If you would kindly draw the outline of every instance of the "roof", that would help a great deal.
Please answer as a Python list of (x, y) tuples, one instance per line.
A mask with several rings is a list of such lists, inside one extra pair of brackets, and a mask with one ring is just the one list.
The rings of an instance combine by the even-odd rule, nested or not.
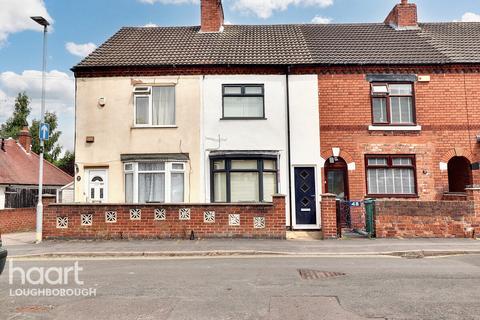
[[(0, 184), (29, 185), (38, 185), (39, 156), (33, 152), (27, 153), (14, 139), (5, 140), (5, 151), (0, 150)], [(44, 177), (43, 184), (50, 186), (63, 186), (73, 181), (73, 177), (64, 172), (60, 169), (44, 159)]]
[(441, 64), (480, 63), (480, 23), (448, 22), (450, 23), (421, 23), (416, 30), (396, 30), (384, 24), (355, 24), (255, 25), (226, 25), (223, 32), (213, 33), (199, 33), (200, 27), (124, 27), (73, 69), (103, 67), (197, 65), (348, 65), (421, 64)]

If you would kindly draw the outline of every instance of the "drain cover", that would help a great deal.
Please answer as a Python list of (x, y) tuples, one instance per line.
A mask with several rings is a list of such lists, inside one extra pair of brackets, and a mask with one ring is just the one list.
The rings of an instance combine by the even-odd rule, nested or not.
[(322, 279), (338, 277), (347, 275), (345, 273), (337, 272), (322, 271), (316, 270), (302, 269), (298, 269), (301, 278), (307, 280), (311, 280)]

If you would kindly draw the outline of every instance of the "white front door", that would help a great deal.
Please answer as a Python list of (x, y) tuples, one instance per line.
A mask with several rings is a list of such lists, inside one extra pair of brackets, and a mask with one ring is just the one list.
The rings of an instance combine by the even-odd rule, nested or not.
[(87, 198), (88, 202), (95, 203), (107, 203), (107, 191), (108, 186), (107, 181), (107, 169), (96, 169), (94, 170), (89, 170), (87, 175), (88, 179)]

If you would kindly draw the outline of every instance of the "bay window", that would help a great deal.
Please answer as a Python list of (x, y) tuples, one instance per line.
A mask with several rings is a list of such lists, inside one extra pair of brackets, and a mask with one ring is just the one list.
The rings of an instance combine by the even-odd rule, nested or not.
[(166, 162), (158, 161), (149, 161), (147, 162), (133, 162), (124, 164), (125, 189), (125, 201), (128, 203), (183, 203), (185, 199), (185, 163)]
[(371, 87), (372, 105), (372, 117), (374, 125), (415, 125), (415, 113), (413, 91), (413, 85), (410, 83), (406, 84), (398, 83), (372, 83)]
[(135, 115), (134, 124), (139, 127), (158, 126), (175, 126), (175, 86), (153, 86), (151, 87), (135, 87), (134, 92), (134, 101)]
[(403, 196), (414, 196), (417, 194), (416, 177), (415, 156), (411, 155), (366, 155), (367, 187), (369, 196), (390, 196), (394, 197)]
[(234, 203), (243, 202), (273, 202), (273, 194), (277, 193), (277, 163), (276, 159), (264, 159), (260, 158), (250, 159), (240, 159), (214, 158), (211, 164), (211, 197), (214, 202), (230, 202)]

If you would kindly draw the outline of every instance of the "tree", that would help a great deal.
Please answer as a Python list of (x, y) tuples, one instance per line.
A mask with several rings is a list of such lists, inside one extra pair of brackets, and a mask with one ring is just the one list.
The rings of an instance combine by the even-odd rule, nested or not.
[[(57, 143), (62, 132), (57, 130), (58, 126), (58, 122), (57, 115), (51, 112), (45, 112), (45, 123), (48, 123), (50, 126), (50, 131), (49, 140), (45, 141), (44, 146), (44, 158), (48, 161), (52, 163), (56, 163), (62, 150), (61, 146)], [(32, 136), (32, 151), (38, 154), (40, 153), (40, 147), (39, 132), (40, 120), (33, 120), (30, 129), (30, 133)]]
[(16, 139), (24, 126), (28, 126), (27, 117), (30, 115), (31, 109), (29, 106), (30, 100), (26, 93), (22, 92), (23, 93), (19, 93), (15, 101), (14, 111), (12, 116), (0, 127), (0, 137), (6, 138), (10, 137)]
[(72, 176), (76, 175), (75, 174), (75, 170), (74, 168), (75, 162), (75, 154), (69, 151), (66, 151), (63, 157), (56, 162), (56, 165), (62, 170)]

